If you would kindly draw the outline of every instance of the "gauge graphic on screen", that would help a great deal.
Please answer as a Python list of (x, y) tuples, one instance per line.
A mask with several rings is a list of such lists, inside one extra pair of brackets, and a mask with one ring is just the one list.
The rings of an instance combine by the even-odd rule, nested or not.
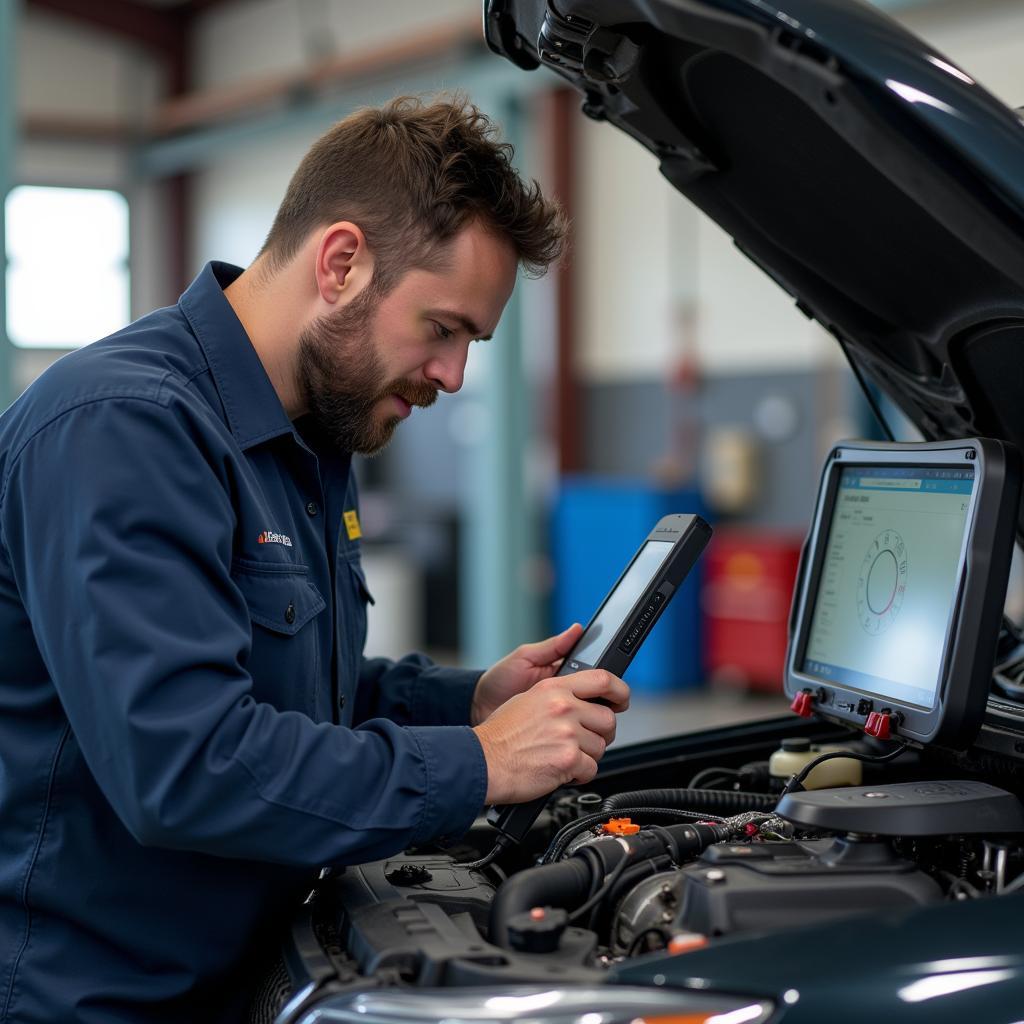
[(898, 616), (904, 600), (908, 575), (908, 560), (905, 542), (898, 532), (890, 529), (879, 533), (867, 550), (860, 568), (857, 589), (857, 603), (860, 625), (867, 634), (876, 635), (883, 633), (891, 626)]

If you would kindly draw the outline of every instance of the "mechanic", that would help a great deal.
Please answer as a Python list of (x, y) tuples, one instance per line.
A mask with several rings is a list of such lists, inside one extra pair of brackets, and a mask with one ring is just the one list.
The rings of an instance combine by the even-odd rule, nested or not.
[[(397, 662), (362, 658), (368, 593), (360, 565), (358, 512), (351, 454), (378, 452), (412, 410), (460, 388), (470, 342), (493, 333), (520, 267), (540, 273), (559, 255), (566, 225), (558, 208), (517, 175), (490, 122), (468, 102), (403, 100), (345, 118), (314, 145), (293, 177), (263, 249), (248, 270), (210, 263), (175, 304), (57, 362), (0, 419), (0, 1003), (0, 1020), (26, 1022), (238, 1022), (287, 918), (321, 866), (363, 862), (464, 833), (485, 804), (528, 800), (569, 781), (591, 779), (629, 696), (624, 682), (601, 671), (551, 678), (581, 630), (522, 646), (484, 673), (442, 669), (416, 654)], [(61, 301), (60, 280), (88, 245), (69, 225), (54, 266), (53, 301)]]

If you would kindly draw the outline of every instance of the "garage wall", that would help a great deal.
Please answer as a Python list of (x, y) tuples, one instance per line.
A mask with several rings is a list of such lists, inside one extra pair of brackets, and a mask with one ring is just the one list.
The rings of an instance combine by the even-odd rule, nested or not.
[(906, 11), (899, 19), (912, 30), (922, 36), (974, 77), (985, 87), (1010, 107), (1024, 106), (1024, 62), (1021, 45), (1024, 38), (1024, 6), (1014, 0), (973, 0), (969, 3), (947, 1), (923, 9)]
[(684, 357), (696, 357), (703, 371), (712, 374), (802, 368), (836, 360), (834, 341), (795, 310), (789, 298), (732, 246), (732, 239), (682, 197), (659, 174), (655, 157), (620, 132), (580, 117), (580, 197), (576, 239), (577, 263), (581, 279), (578, 315), (582, 331), (578, 367), (584, 380), (595, 383), (664, 377), (665, 369)]
[[(23, 6), (18, 23), (16, 90), (16, 110), (23, 125), (37, 118), (96, 124), (141, 123), (151, 113), (164, 88), (163, 71), (140, 49), (76, 21)], [(107, 142), (59, 141), (30, 134), (19, 139), (14, 170), (14, 183), (118, 189), (128, 196), (131, 212), (132, 279), (131, 306), (133, 317), (169, 301), (165, 238), (167, 233), (159, 187), (135, 180), (128, 149)], [(15, 393), (19, 392), (65, 350), (15, 350), (11, 366)], [(66, 258), (65, 240), (54, 239), (55, 258)], [(88, 239), (75, 240), (82, 259), (88, 258)]]
[[(434, 0), (430, 4), (410, 3), (405, 0), (377, 0), (373, 3), (295, 3), (290, 0), (243, 0), (217, 7), (202, 18), (195, 35), (193, 52), (195, 88), (224, 87), (299, 70), (318, 57), (354, 55), (413, 38), (424, 29), (480, 19), (480, 4), (475, 0)], [(299, 160), (317, 136), (331, 125), (328, 118), (323, 123), (226, 153), (195, 176), (193, 265), (196, 269), (213, 256), (246, 265), (258, 252), (289, 179)], [(381, 96), (391, 95), (385, 83)]]
[[(695, 354), (703, 372), (713, 375), (747, 374), (751, 370), (786, 372), (841, 365), (842, 359), (833, 340), (797, 312), (789, 298), (733, 247), (730, 239), (707, 218), (687, 206), (657, 174), (655, 159), (616, 130), (581, 119), (581, 188), (578, 227), (579, 266), (582, 272), (579, 315), (582, 340), (578, 366), (587, 382), (611, 384), (659, 376), (683, 353)], [(1024, 6), (1015, 0), (956, 0), (943, 3), (921, 4), (896, 11), (897, 18), (967, 70), (1010, 106), (1024, 105)]]
[[(820, 329), (804, 320), (784, 294), (732, 247), (731, 240), (702, 215), (689, 208), (657, 174), (654, 158), (616, 131), (580, 118), (578, 151), (580, 168), (575, 258), (578, 271), (579, 371), (586, 382), (621, 382), (657, 378), (684, 355), (695, 355), (705, 373), (789, 372), (842, 363), (835, 345)], [(480, 16), (477, 0), (441, 0), (428, 6), (393, 0), (372, 4), (297, 5), (286, 0), (242, 0), (216, 8), (202, 18), (194, 48), (196, 86), (220, 86), (293, 70), (326, 51), (353, 54), (409, 37), (426, 28)], [(194, 267), (215, 254), (244, 264), (255, 255), (295, 163), (324, 124), (224, 155), (196, 177)], [(971, 71), (1007, 102), (1024, 103), (1024, 67), (1018, 42), (1024, 37), (1024, 7), (1012, 0), (976, 0), (967, 6), (959, 2), (906, 5), (896, 16)]]
[[(836, 344), (796, 310), (791, 300), (732, 246), (731, 240), (662, 181), (652, 157), (616, 130), (578, 119), (578, 166), (574, 259), (577, 275), (577, 367), (584, 389), (585, 469), (600, 473), (646, 475), (630, 454), (642, 446), (671, 451), (677, 422), (704, 418), (704, 439), (716, 428), (746, 431), (765, 465), (791, 465), (794, 455), (810, 481), (820, 453), (839, 436), (863, 433), (870, 421)], [(379, 4), (299, 5), (280, 0), (240, 0), (205, 14), (196, 39), (197, 85), (223, 85), (300, 67), (322, 43), (344, 54), (404, 39), (425, 26), (478, 17), (477, 0), (447, 0), (427, 6), (392, 0)], [(196, 177), (193, 267), (214, 256), (246, 264), (258, 249), (296, 162), (325, 123), (225, 154)], [(1024, 103), (1024, 67), (1018, 43), (1024, 36), (1024, 8), (1014, 0), (977, 0), (969, 5), (940, 2), (899, 5), (898, 17), (985, 82), (1006, 101)], [(415, 490), (415, 467), (434, 464), (435, 442), (459, 433), (464, 416), (451, 401), (435, 427), (404, 438), (373, 470), (382, 484)], [(807, 494), (783, 472), (765, 472), (748, 520), (768, 526), (801, 527), (808, 512)], [(766, 436), (751, 406), (751, 381), (760, 380), (789, 403), (786, 436)], [(456, 462), (449, 462), (430, 475), (432, 499), (456, 493)], [(692, 395), (671, 386), (681, 370), (697, 369), (700, 384)], [(301, 14), (320, 10), (319, 29)]]
[(197, 86), (222, 85), (299, 69), (315, 57), (354, 54), (368, 48), (382, 47), (454, 20), (480, 20), (482, 5), (474, 0), (431, 0), (430, 4), (401, 0), (376, 0), (372, 3), (349, 2), (297, 3), (292, 0), (238, 0), (234, 3), (222, 4), (204, 16), (193, 50), (194, 70)]
[[(704, 215), (689, 207), (657, 174), (654, 158), (612, 128), (580, 119), (582, 168), (577, 225), (581, 280), (578, 315), (582, 330), (577, 366), (586, 385), (586, 469), (612, 475), (648, 476), (662, 460), (652, 456), (638, 466), (635, 452), (676, 452), (676, 461), (700, 471), (715, 430), (740, 431), (752, 445), (759, 470), (755, 499), (743, 517), (750, 525), (802, 529), (809, 514), (819, 459), (835, 439), (872, 431), (874, 423), (834, 340), (796, 310), (790, 298), (734, 248), (729, 238)], [(975, 76), (1010, 106), (1024, 104), (1024, 5), (1010, 0), (905, 5), (895, 16)], [(779, 397), (791, 427), (781, 437), (765, 431), (757, 412), (758, 394)], [(678, 454), (679, 423), (700, 425), (686, 434), (701, 450), (682, 461)], [(688, 392), (672, 386), (681, 364), (698, 375)]]

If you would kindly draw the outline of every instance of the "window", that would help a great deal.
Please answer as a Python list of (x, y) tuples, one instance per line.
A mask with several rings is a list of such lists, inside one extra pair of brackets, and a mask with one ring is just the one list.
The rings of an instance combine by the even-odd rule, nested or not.
[(19, 186), (10, 191), (5, 203), (7, 271), (6, 333), (13, 344), (24, 347), (74, 348), (100, 338), (124, 326), (130, 320), (128, 210), (126, 197), (112, 190)]

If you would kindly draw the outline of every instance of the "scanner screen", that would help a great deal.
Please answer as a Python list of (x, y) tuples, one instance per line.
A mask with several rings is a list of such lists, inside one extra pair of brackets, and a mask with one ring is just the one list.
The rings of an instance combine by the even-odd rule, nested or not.
[(645, 543), (614, 590), (609, 594), (600, 610), (588, 627), (571, 653), (572, 659), (591, 666), (598, 664), (602, 656), (638, 600), (655, 576), (672, 549), (674, 542), (654, 540)]

